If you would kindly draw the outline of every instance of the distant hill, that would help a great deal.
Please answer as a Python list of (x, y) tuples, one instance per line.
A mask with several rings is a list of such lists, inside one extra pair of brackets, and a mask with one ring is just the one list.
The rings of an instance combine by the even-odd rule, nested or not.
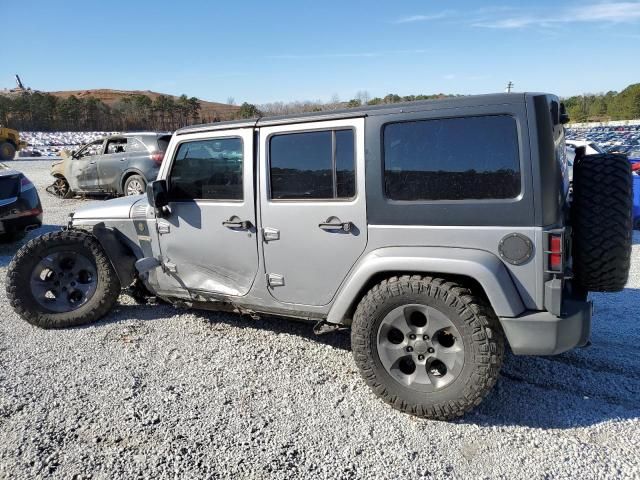
[[(148, 90), (126, 90), (104, 89), (92, 89), (88, 90), (80, 90), (58, 91), (46, 92), (53, 96), (61, 98), (67, 98), (73, 95), (80, 99), (88, 97), (93, 97), (98, 99), (110, 107), (125, 97), (132, 95), (145, 95), (149, 97), (153, 100), (162, 95), (170, 97), (177, 101), (178, 96), (164, 94)], [(237, 118), (237, 114), (240, 109), (239, 106), (221, 103), (199, 100), (200, 106), (200, 116), (205, 120), (216, 118), (221, 120), (225, 120)]]

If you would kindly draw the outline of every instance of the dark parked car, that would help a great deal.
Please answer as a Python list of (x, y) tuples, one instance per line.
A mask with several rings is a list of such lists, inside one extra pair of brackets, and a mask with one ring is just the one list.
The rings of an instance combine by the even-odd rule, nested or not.
[(31, 229), (40, 227), (42, 223), (42, 209), (39, 196), (34, 185), (24, 174), (5, 165), (0, 163), (0, 240), (10, 240), (18, 238)]
[(91, 142), (62, 160), (52, 164), (51, 173), (56, 179), (52, 187), (53, 193), (62, 197), (68, 197), (75, 193), (100, 193), (118, 195), (134, 195), (143, 193), (148, 182), (155, 180), (171, 136), (170, 134), (148, 132), (150, 133), (130, 133), (111, 136)]

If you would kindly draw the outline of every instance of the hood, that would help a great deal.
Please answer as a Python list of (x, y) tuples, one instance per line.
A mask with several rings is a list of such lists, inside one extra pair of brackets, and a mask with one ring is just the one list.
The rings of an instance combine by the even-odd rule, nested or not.
[(130, 218), (130, 214), (132, 209), (135, 204), (142, 202), (146, 203), (146, 198), (144, 194), (143, 195), (127, 196), (110, 200), (93, 202), (75, 211), (73, 217), (74, 219), (126, 219)]

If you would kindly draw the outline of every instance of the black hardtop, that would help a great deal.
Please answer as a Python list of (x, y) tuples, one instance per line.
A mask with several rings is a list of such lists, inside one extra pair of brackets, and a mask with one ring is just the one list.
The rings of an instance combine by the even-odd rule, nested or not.
[(302, 113), (298, 114), (219, 122), (185, 127), (177, 130), (174, 134), (179, 135), (219, 130), (224, 130), (242, 128), (252, 128), (264, 126), (271, 126), (292, 123), (302, 123), (306, 122), (383, 115), (410, 111), (431, 110), (505, 104), (521, 104), (525, 102), (527, 97), (542, 95), (549, 95), (542, 93), (498, 93), (491, 94), (460, 96), (437, 99), (397, 103), (327, 111)]

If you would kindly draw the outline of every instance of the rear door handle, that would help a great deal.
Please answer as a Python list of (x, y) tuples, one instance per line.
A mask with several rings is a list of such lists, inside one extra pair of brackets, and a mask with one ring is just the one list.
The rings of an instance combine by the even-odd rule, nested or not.
[(222, 226), (229, 228), (238, 228), (246, 230), (250, 229), (252, 227), (252, 223), (247, 220), (241, 220), (238, 216), (233, 216), (227, 220), (222, 222)]
[(352, 222), (348, 221), (349, 222), (342, 222), (335, 217), (330, 217), (327, 221), (318, 224), (319, 228), (328, 231), (337, 230), (341, 230), (345, 232), (350, 232), (353, 226)]

